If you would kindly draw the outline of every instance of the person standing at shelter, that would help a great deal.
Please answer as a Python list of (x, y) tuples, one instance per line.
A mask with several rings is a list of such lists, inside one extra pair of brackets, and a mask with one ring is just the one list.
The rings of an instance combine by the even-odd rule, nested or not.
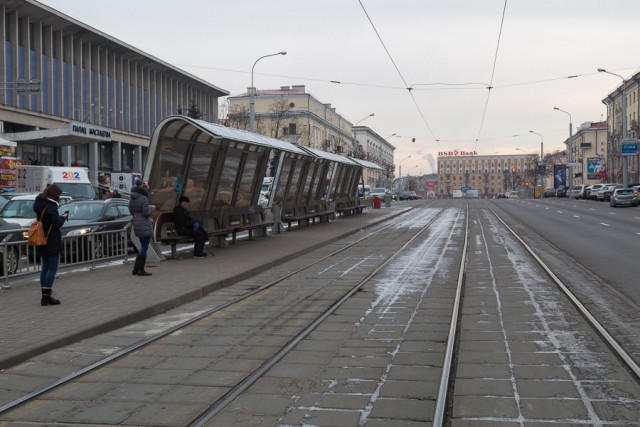
[(137, 254), (132, 273), (133, 275), (144, 276), (149, 276), (152, 274), (145, 271), (145, 267), (148, 249), (153, 232), (152, 221), (151, 217), (153, 210), (149, 204), (148, 195), (148, 187), (146, 182), (136, 178), (135, 187), (131, 190), (130, 197), (129, 208), (132, 215), (133, 229), (140, 242), (140, 247)]
[(33, 210), (37, 217), (41, 220), (47, 241), (46, 245), (40, 246), (36, 246), (36, 254), (42, 259), (42, 266), (40, 275), (41, 293), (41, 306), (54, 305), (59, 305), (61, 301), (52, 297), (52, 288), (59, 264), (59, 258), (62, 251), (62, 240), (60, 228), (68, 218), (67, 214), (59, 215), (58, 209), (59, 205), (59, 198), (62, 192), (61, 188), (54, 184), (48, 186), (43, 193), (39, 194), (36, 198), (33, 206)]
[(180, 196), (178, 205), (174, 208), (173, 215), (173, 221), (176, 230), (179, 235), (190, 236), (195, 239), (194, 250), (194, 258), (204, 258), (207, 256), (203, 251), (205, 242), (208, 236), (207, 233), (198, 221), (193, 220), (188, 210), (188, 206), (191, 200), (186, 196)]

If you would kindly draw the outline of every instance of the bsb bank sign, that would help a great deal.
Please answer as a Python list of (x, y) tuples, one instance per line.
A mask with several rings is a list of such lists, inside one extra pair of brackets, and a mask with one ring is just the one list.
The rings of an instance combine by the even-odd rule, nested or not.
[(93, 139), (93, 140), (110, 141), (112, 140), (112, 132), (110, 129), (90, 124), (72, 121), (69, 126), (70, 135), (78, 136)]

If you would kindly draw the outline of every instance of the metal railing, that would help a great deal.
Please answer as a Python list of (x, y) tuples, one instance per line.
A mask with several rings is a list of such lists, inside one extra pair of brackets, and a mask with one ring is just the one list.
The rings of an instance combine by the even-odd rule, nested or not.
[[(62, 242), (63, 249), (60, 258), (60, 268), (64, 268), (84, 264), (90, 264), (92, 269), (96, 269), (96, 264), (105, 260), (122, 258), (125, 263), (128, 259), (128, 254), (130, 246), (129, 234), (130, 230), (130, 223), (120, 229), (109, 231), (92, 231), (82, 234), (63, 237)], [(40, 258), (36, 254), (36, 248), (29, 245), (23, 234), (25, 230), (12, 230), (0, 231), (0, 284), (5, 288), (10, 288), (10, 280), (39, 272), (41, 264)], [(92, 223), (83, 225), (84, 228), (94, 228), (104, 223)]]

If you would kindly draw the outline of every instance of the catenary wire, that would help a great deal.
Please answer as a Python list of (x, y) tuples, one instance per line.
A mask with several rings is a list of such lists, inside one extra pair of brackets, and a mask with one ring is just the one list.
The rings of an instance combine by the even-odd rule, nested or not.
[(490, 81), (489, 83), (487, 95), (478, 132), (474, 146), (474, 152), (477, 148), (477, 144), (481, 134), (486, 116), (492, 88), (498, 56), (501, 38), (503, 29), (506, 10), (508, 0), (505, 0), (504, 3), (497, 44), (496, 46)]

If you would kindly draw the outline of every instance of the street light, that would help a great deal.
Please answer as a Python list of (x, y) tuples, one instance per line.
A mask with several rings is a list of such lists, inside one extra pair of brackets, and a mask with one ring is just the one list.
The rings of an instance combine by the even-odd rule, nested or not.
[[(623, 83), (622, 94), (622, 134), (622, 139), (620, 147), (622, 150), (622, 143), (627, 137), (627, 102), (626, 97), (627, 97), (625, 85), (626, 81), (620, 74), (613, 73), (601, 68), (598, 68), (597, 71), (602, 72), (616, 76), (621, 78)], [(628, 184), (628, 156), (621, 152), (622, 158), (623, 188), (626, 188)]]
[(361, 122), (365, 120), (370, 117), (372, 117), (376, 114), (374, 113), (372, 113), (362, 119), (355, 123), (354, 126), (356, 126)]
[(573, 166), (571, 165), (572, 161), (572, 117), (570, 113), (561, 109), (554, 107), (554, 111), (555, 110), (562, 112), (568, 115), (570, 120), (569, 125), (568, 153), (569, 179), (569, 184), (568, 189), (570, 194), (573, 183)]
[[(408, 185), (410, 190), (411, 184), (411, 180), (409, 172), (413, 169), (414, 169), (420, 166), (418, 165), (416, 165), (412, 167), (407, 171)], [(404, 190), (404, 185), (403, 188)]]
[(401, 171), (401, 165), (403, 161), (408, 159), (412, 157), (410, 154), (409, 156), (401, 160), (400, 159), (399, 166), (399, 178), (403, 177), (402, 176)]
[(399, 138), (402, 136), (395, 134), (397, 133), (393, 133), (393, 134), (388, 136), (384, 138), (385, 140), (390, 138), (395, 137)]
[(542, 166), (544, 166), (543, 153), (543, 144), (544, 142), (543, 135), (536, 132), (530, 129), (529, 133), (535, 134), (541, 137), (541, 143), (540, 160), (538, 166), (539, 166), (540, 178), (540, 182), (541, 190), (544, 186), (544, 175), (543, 171)]
[(264, 58), (273, 56), (282, 55), (286, 55), (287, 51), (281, 51), (281, 52), (265, 55), (257, 59), (254, 63), (251, 70), (251, 87), (249, 88), (250, 104), (249, 128), (250, 132), (254, 132), (255, 126), (254, 127), (255, 113), (255, 102), (254, 98), (255, 94), (254, 79), (254, 69), (258, 61)]

